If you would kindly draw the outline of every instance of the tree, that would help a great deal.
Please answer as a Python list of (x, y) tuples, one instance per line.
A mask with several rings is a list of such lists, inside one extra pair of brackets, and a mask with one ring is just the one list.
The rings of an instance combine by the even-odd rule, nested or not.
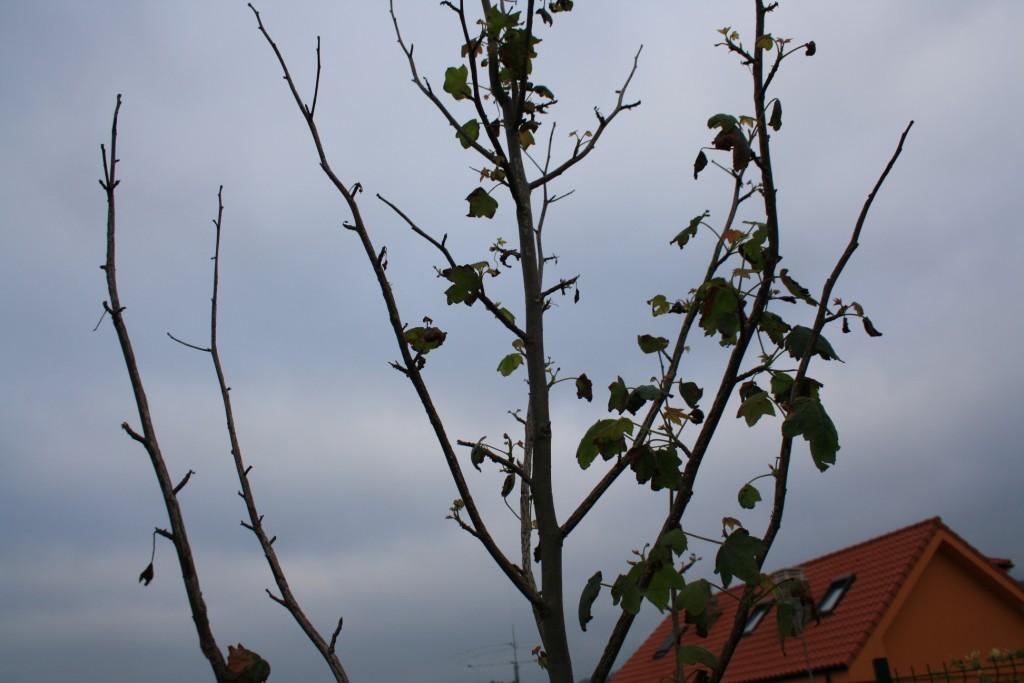
[[(388, 198), (376, 196), (437, 252), (446, 304), (480, 308), (509, 336), (511, 352), (495, 355), (502, 376), (526, 375), (526, 411), (512, 413), (522, 436), (472, 440), (452, 439), (431, 395), (426, 372), (430, 356), (444, 345), (448, 334), (427, 317), (418, 325), (401, 312), (389, 280), (387, 249), (378, 247), (360, 209), (361, 184), (347, 184), (332, 164), (316, 118), (321, 66), (318, 39), (315, 87), (309, 102), (300, 94), (285, 59), (255, 7), (250, 4), (259, 31), (278, 60), (287, 86), (314, 143), (321, 169), (349, 211), (343, 226), (357, 238), (377, 281), (400, 357), (391, 366), (409, 380), (423, 407), (458, 492), (448, 513), (451, 520), (475, 539), (532, 607), (541, 644), (534, 653), (553, 683), (574, 681), (565, 604), (576, 605), (579, 626), (586, 631), (592, 606), (606, 586), (620, 613), (590, 680), (605, 681), (644, 600), (672, 613), (677, 632), (682, 618), (704, 633), (714, 615), (709, 581), (686, 579), (689, 538), (717, 545), (716, 570), (725, 588), (737, 577), (746, 584), (728, 644), (716, 654), (691, 641), (676, 644), (676, 678), (682, 680), (684, 666), (703, 664), (717, 682), (726, 668), (750, 607), (766, 595), (791, 590), (760, 571), (782, 523), (794, 439), (808, 442), (813, 463), (823, 471), (836, 462), (839, 435), (823, 403), (823, 385), (808, 374), (812, 359), (839, 359), (823, 332), (832, 323), (849, 332), (849, 319), (859, 320), (868, 336), (880, 335), (859, 303), (835, 298), (833, 289), (858, 244), (871, 203), (900, 154), (909, 126), (863, 205), (848, 242), (816, 296), (780, 265), (783, 239), (771, 155), (771, 135), (782, 128), (782, 102), (770, 92), (784, 59), (815, 55), (814, 41), (800, 43), (768, 33), (765, 20), (778, 4), (755, 0), (755, 31), (746, 39), (730, 27), (721, 29), (719, 46), (731, 53), (752, 76), (752, 114), (715, 113), (708, 118), (710, 144), (698, 151), (692, 168), (695, 181), (710, 165), (732, 179), (730, 209), (719, 223), (706, 210), (689, 219), (667, 246), (682, 250), (703, 239), (711, 244), (704, 271), (672, 293), (654, 295), (648, 302), (653, 317), (679, 316), (672, 338), (640, 332), (636, 344), (658, 369), (648, 384), (618, 378), (608, 386), (607, 414), (579, 437), (575, 460), (584, 469), (605, 464), (605, 474), (564, 520), (556, 515), (550, 396), (559, 384), (571, 381), (579, 400), (594, 401), (594, 383), (583, 370), (565, 378), (545, 349), (544, 321), (556, 296), (579, 298), (579, 275), (547, 279), (553, 260), (543, 246), (549, 208), (572, 192), (559, 193), (553, 186), (589, 155), (617, 117), (640, 105), (626, 96), (641, 56), (639, 50), (609, 112), (595, 108), (595, 128), (575, 134), (572, 153), (561, 162), (553, 157), (555, 123), (548, 124), (544, 159), (534, 153), (558, 98), (535, 74), (542, 38), (573, 11), (572, 0), (481, 3), (476, 15), (461, 2), (441, 2), (462, 31), (461, 62), (446, 69), (440, 92), (422, 75), (391, 4), (395, 33), (415, 86), (434, 106), (460, 146), (483, 159), (477, 186), (466, 193), (467, 216), (488, 221), (504, 203), (514, 211), (516, 234), (509, 242), (497, 235), (483, 260), (465, 260)], [(192, 472), (174, 484), (160, 448), (118, 294), (115, 260), (118, 96), (101, 185), (107, 193), (107, 312), (116, 329), (137, 404), (142, 431), (121, 425), (149, 454), (168, 513), (170, 528), (153, 531), (175, 546), (202, 651), (218, 681), (258, 681), (269, 676), (269, 664), (239, 644), (225, 660), (209, 624), (177, 495)], [(733, 400), (740, 402), (736, 417), (752, 427), (765, 417), (780, 419), (778, 450), (766, 473), (742, 485), (735, 504), (750, 509), (762, 500), (757, 479), (772, 480), (772, 504), (766, 529), (757, 536), (731, 516), (723, 517), (721, 540), (682, 527), (702, 464)], [(668, 496), (670, 505), (660, 528), (612, 582), (597, 570), (579, 594), (563, 581), (564, 542), (627, 469), (639, 485)], [(234, 422), (230, 392), (217, 345), (219, 251), (223, 206), (219, 192), (209, 344), (172, 339), (211, 356), (221, 393), (231, 450), (248, 516), (245, 526), (256, 535), (279, 590), (269, 596), (286, 608), (326, 662), (336, 681), (349, 680), (336, 651), (342, 620), (328, 639), (311, 624), (292, 592), (259, 514)], [(487, 526), (466, 476), (466, 465), (496, 467), (504, 474), (503, 499), (518, 491), (519, 558), (508, 557)], [(699, 333), (717, 340), (726, 357), (717, 383), (703, 388), (686, 376), (684, 358)], [(492, 297), (487, 285), (507, 271), (522, 278), (521, 316)], [(778, 610), (782, 635), (791, 630), (783, 610)], [(139, 579), (147, 583), (153, 578), (152, 562)]]

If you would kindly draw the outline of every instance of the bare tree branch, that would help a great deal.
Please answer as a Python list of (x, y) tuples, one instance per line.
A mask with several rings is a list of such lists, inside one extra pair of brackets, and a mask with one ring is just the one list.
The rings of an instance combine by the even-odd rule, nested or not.
[(625, 94), (638, 66), (638, 60), (643, 47), (642, 45), (635, 54), (632, 67), (621, 89), (617, 90), (617, 100), (612, 112), (606, 116), (602, 116), (595, 106), (595, 114), (598, 120), (598, 126), (586, 144), (577, 146), (570, 158), (549, 172), (530, 182), (530, 188), (537, 188), (549, 182), (553, 179), (561, 175), (588, 155), (593, 149), (604, 131), (621, 112), (640, 106), (640, 100), (630, 103), (624, 103)]
[[(212, 293), (210, 311), (210, 339), (209, 348), (221, 395), (227, 431), (236, 472), (250, 523), (242, 522), (243, 526), (253, 532), (258, 540), (281, 596), (277, 597), (267, 591), (271, 598), (286, 608), (296, 622), (326, 662), (335, 680), (339, 683), (349, 683), (349, 678), (334, 650), (334, 640), (329, 644), (312, 624), (294, 596), (273, 546), (273, 540), (269, 538), (264, 529), (263, 518), (258, 512), (248, 473), (250, 469), (245, 462), (237, 433), (230, 393), (220, 355), (217, 336), (222, 225), (224, 208), (223, 199), (223, 186), (220, 186), (217, 197), (217, 216), (213, 223), (215, 227), (215, 244), (213, 262)], [(315, 106), (310, 108), (308, 116), (312, 117)]]
[(489, 533), (476, 505), (442, 421), (404, 335), (404, 327), (390, 283), (377, 257), (377, 253), (364, 222), (353, 192), (340, 181), (329, 163), (315, 121), (305, 112), (302, 101), (295, 87), (283, 56), (265, 28), (256, 9), (249, 4), (257, 20), (258, 28), (276, 55), (294, 99), (305, 119), (316, 148), (321, 168), (344, 199), (352, 215), (351, 229), (357, 234), (377, 279), (389, 316), (389, 320), (403, 359), (404, 372), (414, 386), (437, 438), (458, 491), (473, 524), (474, 535), (478, 537), (500, 569), (532, 604), (541, 604), (541, 597), (524, 579), (518, 568), (508, 560)]
[(117, 165), (117, 126), (123, 97), (117, 95), (111, 130), (109, 159), (102, 145), (104, 178), (100, 182), (107, 195), (107, 224), (105, 272), (110, 305), (103, 304), (111, 317), (129, 376), (143, 433), (139, 435), (124, 422), (121, 426), (132, 438), (143, 445), (148, 454), (161, 491), (172, 532), (164, 535), (172, 541), (176, 552), (201, 651), (208, 661), (217, 682), (230, 680), (224, 657), (218, 646), (210, 625), (184, 521), (155, 431), (146, 394), (124, 317), (116, 280), (116, 216), (115, 189), (119, 183), (116, 177)]

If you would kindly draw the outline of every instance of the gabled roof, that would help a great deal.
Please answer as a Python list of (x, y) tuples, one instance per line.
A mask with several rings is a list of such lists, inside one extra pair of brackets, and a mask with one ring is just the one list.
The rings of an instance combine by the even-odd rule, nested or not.
[[(773, 609), (756, 629), (740, 641), (723, 680), (728, 683), (784, 678), (810, 669), (817, 671), (847, 667), (861, 649), (880, 621), (894, 597), (932, 539), (941, 529), (963, 543), (936, 517), (803, 563), (799, 566), (810, 586), (811, 593), (819, 603), (833, 581), (852, 574), (856, 579), (833, 612), (805, 629), (803, 643), (796, 638), (787, 639), (785, 654), (780, 649)], [(674, 663), (672, 654), (655, 660), (652, 655), (671, 634), (671, 620), (669, 616), (655, 630), (612, 679), (613, 683), (655, 683), (660, 680), (671, 680)], [(702, 646), (717, 654), (729, 635), (742, 587), (735, 587), (717, 598), (722, 613), (706, 639), (699, 639), (691, 629), (683, 634), (683, 642)]]

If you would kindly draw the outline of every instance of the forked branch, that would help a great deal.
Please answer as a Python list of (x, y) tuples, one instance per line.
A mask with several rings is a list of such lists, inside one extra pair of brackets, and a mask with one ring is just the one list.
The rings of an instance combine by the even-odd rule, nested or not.
[(345, 226), (356, 233), (373, 270), (387, 310), (390, 324), (402, 357), (403, 371), (413, 385), (436, 436), (464, 507), (471, 520), (473, 533), (481, 542), (497, 565), (523, 595), (534, 605), (541, 605), (541, 596), (524, 578), (521, 570), (508, 560), (489, 532), (472, 495), (456, 453), (424, 380), (419, 366), (405, 338), (405, 326), (383, 265), (365, 224), (353, 190), (342, 183), (330, 165), (315, 120), (305, 109), (283, 56), (262, 23), (259, 13), (250, 2), (249, 6), (257, 20), (258, 28), (274, 52), (295, 101), (306, 122), (318, 154), (321, 168), (344, 199), (352, 216), (352, 221)]
[(577, 143), (570, 158), (555, 168), (545, 173), (540, 177), (530, 182), (530, 188), (534, 189), (542, 186), (559, 176), (581, 161), (594, 149), (599, 138), (615, 118), (622, 112), (635, 108), (641, 104), (640, 100), (628, 103), (624, 100), (626, 92), (637, 70), (639, 57), (643, 48), (642, 44), (634, 56), (632, 67), (622, 87), (616, 91), (617, 97), (613, 110), (606, 116), (601, 114), (595, 106), (594, 112), (599, 124), (586, 143)]

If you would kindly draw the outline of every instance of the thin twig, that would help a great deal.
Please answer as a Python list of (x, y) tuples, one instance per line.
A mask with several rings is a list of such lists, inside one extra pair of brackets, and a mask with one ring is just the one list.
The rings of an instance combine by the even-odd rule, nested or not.
[(480, 446), (483, 450), (485, 457), (493, 462), (502, 466), (513, 472), (522, 480), (530, 484), (532, 483), (530, 476), (515, 460), (510, 457), (503, 457), (492, 451), (492, 449), (480, 443), (463, 440), (458, 440), (456, 444), (466, 447), (474, 448)]
[(175, 495), (188, 483), (190, 479), (195, 473), (193, 470), (189, 469), (188, 471), (176, 486), (174, 487), (173, 492)]
[[(419, 227), (400, 209), (390, 201), (378, 193), (377, 198), (388, 206), (405, 221), (413, 231), (440, 251), (451, 268), (456, 268), (458, 264), (443, 241), (437, 240)], [(500, 306), (489, 297), (482, 287), (477, 293), (477, 297), (485, 307), (501, 324), (522, 340), (526, 340), (526, 333), (503, 313)]]
[(615, 106), (609, 116), (603, 116), (594, 108), (599, 124), (586, 144), (581, 148), (578, 144), (571, 157), (553, 170), (530, 182), (530, 189), (539, 187), (562, 174), (587, 156), (593, 149), (604, 131), (621, 112), (635, 108), (641, 104), (640, 100), (630, 103), (624, 103), (625, 94), (633, 78), (638, 67), (638, 60), (643, 48), (642, 44), (634, 56), (632, 67), (621, 89), (616, 91), (617, 97)]
[(184, 346), (198, 351), (205, 352), (209, 353), (212, 350), (208, 347), (201, 347), (184, 341), (178, 338), (169, 332), (166, 332), (167, 336), (174, 341)]
[(343, 617), (339, 617), (339, 619), (336, 627), (332, 634), (329, 644), (328, 648), (329, 652), (334, 653), (336, 648), (337, 640), (341, 632), (343, 624)]
[[(462, 125), (436, 95), (428, 83), (419, 74), (413, 56), (413, 45), (407, 48), (400, 31), (392, 0), (389, 1), (389, 9), (398, 43), (408, 62), (413, 82), (423, 95), (429, 99), (448, 122), (451, 127), (457, 131), (461, 130)], [(476, 67), (475, 59), (470, 55), (470, 67), (474, 90), (474, 104), (481, 119), (480, 123), (494, 147), (494, 151), (489, 150), (477, 142), (467, 140), (472, 148), (490, 162), (503, 167), (507, 162), (498, 139), (490, 129), (477, 84)], [(471, 44), (466, 23), (461, 10), (455, 10), (460, 12), (466, 43)]]

